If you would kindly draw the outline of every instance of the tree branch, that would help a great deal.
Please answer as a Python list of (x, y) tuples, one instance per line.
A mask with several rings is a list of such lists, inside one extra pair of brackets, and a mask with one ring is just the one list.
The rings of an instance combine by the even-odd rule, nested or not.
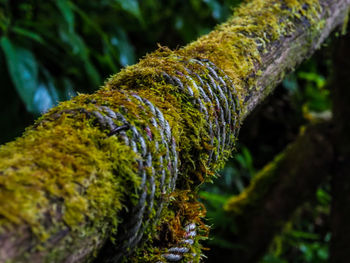
[(331, 140), (329, 123), (323, 123), (309, 127), (281, 154), (276, 157), (274, 161), (265, 166), (255, 177), (248, 188), (239, 195), (231, 198), (225, 206), (225, 210), (233, 219), (237, 231), (230, 239), (235, 243), (236, 247), (229, 256), (234, 260), (238, 260), (243, 263), (256, 262), (266, 251), (274, 236), (278, 233), (300, 205), (314, 196), (316, 190), (319, 185), (326, 177), (330, 175), (333, 159), (333, 146)]
[[(162, 48), (147, 56), (138, 63), (111, 77), (102, 89), (91, 95), (80, 95), (70, 101), (61, 104), (42, 117), (18, 139), (1, 147), (0, 152), (0, 261), (33, 262), (79, 262), (88, 260), (112, 235), (116, 240), (115, 245), (109, 245), (111, 258), (115, 261), (133, 253), (132, 260), (165, 261), (169, 257), (185, 258), (198, 261), (200, 256), (199, 237), (186, 239), (194, 231), (186, 232), (194, 225), (204, 231), (200, 218), (204, 214), (195, 202), (192, 191), (199, 182), (211, 179), (214, 172), (221, 167), (231, 153), (241, 122), (263, 98), (269, 94), (286, 73), (291, 70), (318, 48), (328, 33), (342, 22), (350, 5), (350, 0), (255, 0), (237, 9), (235, 16), (212, 32), (181, 49), (174, 51)], [(192, 244), (183, 249), (187, 253), (171, 252), (171, 248), (184, 244)]]

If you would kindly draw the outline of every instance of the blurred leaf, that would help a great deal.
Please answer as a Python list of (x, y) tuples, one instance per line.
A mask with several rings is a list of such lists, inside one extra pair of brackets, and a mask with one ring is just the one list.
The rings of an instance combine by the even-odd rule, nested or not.
[(64, 42), (71, 46), (73, 54), (77, 55), (81, 58), (84, 63), (84, 67), (86, 72), (88, 76), (93, 82), (93, 86), (96, 86), (96, 89), (100, 83), (100, 78), (99, 74), (91, 62), (89, 58), (89, 52), (88, 48), (85, 44), (83, 39), (75, 31), (74, 18), (74, 14), (72, 6), (68, 0), (58, 0), (56, 3), (67, 25), (60, 25), (59, 29), (59, 33), (63, 42)]
[(126, 66), (135, 63), (135, 52), (133, 46), (130, 42), (125, 31), (121, 29), (117, 29), (117, 32), (116, 36), (111, 39), (111, 41), (112, 45), (116, 47), (119, 51), (119, 61), (122, 66)]
[(74, 30), (74, 13), (71, 8), (68, 0), (57, 0), (56, 3), (56, 4), (64, 18), (68, 26), (70, 32), (73, 32)]
[[(0, 8), (0, 29), (5, 32), (7, 31), (7, 28), (10, 23), (10, 17), (6, 14), (4, 9), (1, 6)], [(5, 3), (1, 3), (4, 5), (5, 5)]]
[(308, 233), (308, 232), (292, 230), (289, 234), (293, 237), (299, 239), (311, 239), (315, 240), (319, 239), (319, 235), (312, 233)]
[(64, 78), (63, 81), (64, 86), (64, 90), (63, 94), (59, 97), (61, 97), (61, 100), (68, 100), (72, 98), (77, 95), (73, 88), (73, 86), (70, 80), (66, 78)]
[(329, 205), (331, 201), (331, 197), (329, 193), (328, 193), (324, 190), (321, 188), (319, 188), (316, 193), (317, 199), (320, 204), (325, 205)]
[(5, 36), (0, 39), (1, 46), (5, 55), (6, 60), (9, 73), (12, 81), (20, 97), (26, 106), (27, 110), (33, 113), (37, 113), (33, 104), (33, 98), (36, 91), (38, 87), (38, 66), (34, 56), (30, 51), (20, 47), (13, 45), (9, 39)]
[(302, 79), (314, 82), (317, 86), (318, 88), (322, 88), (324, 87), (326, 82), (325, 78), (321, 75), (313, 72), (299, 72), (298, 75), (299, 78)]
[(82, 38), (72, 30), (70, 30), (68, 26), (60, 25), (59, 29), (59, 33), (62, 40), (64, 42), (70, 46), (72, 47), (72, 53), (80, 57), (80, 58), (84, 63), (84, 67), (87, 74), (89, 78), (93, 81), (93, 85), (97, 88), (100, 83), (100, 78), (99, 74), (95, 68), (92, 64), (89, 58), (88, 48), (85, 44)]
[(254, 176), (255, 172), (255, 170), (253, 166), (253, 160), (250, 152), (249, 149), (243, 146), (242, 145), (242, 149), (241, 153), (237, 154), (235, 157), (236, 160), (242, 168), (248, 170), (248, 177), (250, 177)]
[(285, 260), (280, 258), (277, 256), (270, 254), (269, 254), (265, 256), (261, 262), (262, 263), (287, 263), (289, 262)]
[(142, 17), (138, 1), (136, 0), (115, 0), (115, 2), (119, 4), (122, 8), (124, 10), (127, 12), (128, 12), (133, 15), (141, 21), (142, 21)]
[(233, 249), (238, 248), (242, 248), (240, 247), (239, 247), (233, 243), (229, 241), (218, 236), (214, 236), (216, 237), (214, 238), (209, 239), (208, 243), (211, 245), (215, 245), (219, 247), (232, 250)]
[(326, 247), (322, 247), (322, 248), (317, 249), (317, 254), (320, 259), (324, 260), (328, 260), (329, 256), (328, 249)]
[(99, 59), (99, 61), (104, 62), (109, 65), (109, 66), (113, 72), (114, 72), (118, 71), (118, 67), (113, 59), (119, 59), (119, 57), (115, 49), (110, 42), (110, 36), (106, 33), (104, 31), (97, 22), (92, 19), (91, 18), (91, 17), (80, 8), (73, 3), (69, 2), (73, 10), (81, 17), (85, 24), (86, 25), (90, 26), (101, 38), (106, 48), (105, 49), (106, 51), (104, 55), (97, 55), (97, 59)]
[(90, 61), (89, 59), (85, 59), (85, 63), (84, 65), (86, 72), (89, 77), (93, 82), (93, 84), (95, 87), (95, 89), (97, 89), (101, 83), (100, 76), (96, 69)]
[(319, 89), (311, 85), (306, 85), (305, 94), (305, 96), (307, 100), (305, 104), (305, 109), (303, 108), (305, 114), (309, 111), (322, 112), (330, 109), (331, 104), (330, 99), (330, 94), (329, 90), (325, 89)]
[[(6, 37), (1, 37), (1, 46), (4, 52), (6, 58), (9, 74), (10, 72), (11, 79), (20, 97), (26, 106), (28, 111), (36, 115), (44, 113), (58, 102), (58, 94), (54, 85), (54, 81), (49, 72), (42, 68), (41, 70), (34, 56), (30, 51), (12, 44), (10, 40)], [(40, 70), (42, 75), (40, 78)]]
[(41, 36), (34, 32), (26, 29), (14, 26), (15, 27), (11, 27), (11, 31), (12, 31), (17, 34), (31, 39), (40, 43), (41, 44), (45, 44), (45, 42)]
[(249, 171), (251, 176), (254, 176), (255, 172), (255, 170), (253, 166), (253, 159), (251, 154), (248, 148), (246, 147), (242, 147), (242, 154), (245, 160), (246, 167)]
[(290, 74), (284, 79), (282, 83), (283, 87), (287, 89), (287, 90), (293, 94), (297, 92), (299, 87), (298, 85), (297, 78), (295, 75), (296, 74), (292, 74), (294, 73)]
[(235, 159), (237, 160), (242, 167), (246, 168), (246, 162), (243, 155), (241, 154), (237, 154)]
[(230, 187), (233, 181), (234, 174), (238, 173), (237, 172), (234, 167), (228, 165), (223, 171), (223, 177), (225, 178), (223, 178), (226, 185), (226, 186)]
[(51, 75), (48, 71), (43, 68), (41, 68), (42, 76), (40, 79), (40, 83), (38, 88), (34, 96), (34, 103), (37, 112), (40, 112), (40, 114), (47, 112), (47, 111), (58, 103), (59, 99), (58, 91), (56, 90), (53, 77)]
[(209, 203), (215, 207), (220, 208), (222, 208), (223, 204), (227, 201), (229, 197), (221, 195), (222, 194), (217, 194), (209, 192), (203, 191), (202, 190), (199, 194), (200, 197), (208, 201)]
[(220, 3), (218, 1), (214, 0), (204, 0), (205, 3), (211, 8), (212, 12), (212, 17), (219, 21), (221, 21), (225, 18), (222, 15), (222, 7)]
[(52, 98), (47, 86), (46, 87), (44, 83), (40, 83), (38, 87), (35, 92), (33, 100), (33, 104), (35, 112), (35, 113), (39, 114), (43, 114), (44, 113), (48, 110), (55, 105), (55, 103)]
[[(228, 217), (223, 208), (223, 206), (227, 201), (230, 196), (229, 195), (225, 195), (204, 191), (199, 191), (199, 195), (202, 200), (206, 204), (207, 212), (207, 217), (208, 221), (215, 226), (219, 226), (227, 231), (233, 232), (237, 232), (236, 225), (232, 221), (231, 217)], [(214, 238), (209, 243), (215, 243), (218, 236), (214, 234)], [(225, 245), (223, 242), (219, 242), (223, 246), (221, 247), (226, 247), (227, 241)], [(218, 243), (215, 244), (219, 245)]]

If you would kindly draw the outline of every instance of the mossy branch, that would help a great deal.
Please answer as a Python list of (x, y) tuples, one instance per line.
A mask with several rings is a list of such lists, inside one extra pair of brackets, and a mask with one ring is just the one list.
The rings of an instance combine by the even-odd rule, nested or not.
[[(162, 48), (148, 55), (138, 63), (111, 77), (99, 91), (91, 95), (82, 94), (67, 102), (62, 103), (43, 116), (18, 139), (1, 147), (0, 152), (0, 261), (13, 262), (79, 262), (91, 259), (104, 244), (108, 243), (105, 255), (114, 261), (128, 258), (135, 261), (165, 261), (169, 259), (185, 259), (198, 261), (200, 257), (200, 245), (198, 241), (207, 231), (200, 219), (203, 215), (203, 209), (195, 200), (195, 187), (204, 180), (210, 180), (232, 152), (241, 121), (268, 95), (288, 71), (295, 67), (315, 50), (335, 27), (341, 25), (350, 4), (350, 0), (255, 0), (238, 8), (233, 17), (210, 33), (176, 51)], [(112, 237), (116, 242), (106, 241)]]
[(279, 232), (298, 207), (314, 196), (317, 188), (331, 173), (333, 159), (333, 146), (331, 138), (331, 134), (330, 123), (321, 123), (309, 127), (290, 145), (270, 163), (263, 168), (253, 179), (249, 187), (239, 195), (231, 198), (225, 205), (225, 209), (234, 222), (237, 232), (229, 238), (235, 243), (235, 248), (229, 256), (232, 258), (237, 259), (242, 263), (248, 263), (257, 262), (261, 256), (265, 253), (274, 236)]

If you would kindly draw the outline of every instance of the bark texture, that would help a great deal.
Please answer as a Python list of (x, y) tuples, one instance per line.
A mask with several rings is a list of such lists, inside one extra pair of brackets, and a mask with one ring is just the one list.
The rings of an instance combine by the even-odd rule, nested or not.
[[(138, 63), (111, 77), (99, 91), (91, 95), (80, 95), (70, 101), (61, 104), (42, 117), (18, 139), (1, 147), (0, 152), (0, 262), (79, 262), (91, 260), (100, 248), (106, 243), (105, 259), (111, 261), (165, 262), (169, 260), (199, 260), (201, 256), (199, 240), (207, 231), (201, 220), (204, 211), (195, 200), (195, 187), (204, 180), (211, 180), (214, 172), (221, 167), (231, 153), (241, 122), (263, 98), (269, 94), (287, 72), (291, 70), (318, 48), (327, 35), (344, 20), (350, 0), (254, 0), (236, 10), (236, 15), (207, 35), (181, 49), (174, 51), (162, 48), (147, 56)], [(108, 241), (111, 236), (116, 242)]]

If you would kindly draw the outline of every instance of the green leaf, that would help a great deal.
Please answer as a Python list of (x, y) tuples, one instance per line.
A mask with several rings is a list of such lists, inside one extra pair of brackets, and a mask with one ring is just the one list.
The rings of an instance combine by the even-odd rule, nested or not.
[(87, 50), (87, 48), (84, 43), (81, 37), (78, 35), (73, 31), (67, 30), (68, 29), (66, 26), (62, 25), (59, 28), (59, 35), (62, 41), (68, 45), (73, 49), (71, 50), (74, 55), (79, 55), (81, 58), (86, 59), (88, 55)]
[(84, 63), (84, 67), (87, 74), (89, 78), (93, 83), (93, 85), (97, 87), (100, 83), (100, 76), (96, 69), (91, 62), (89, 58), (89, 53), (88, 48), (81, 37), (73, 31), (67, 30), (67, 27), (63, 26), (62, 25), (59, 29), (59, 33), (62, 40), (64, 42), (71, 46), (73, 54), (79, 56), (83, 63)]
[(313, 72), (299, 72), (298, 77), (301, 79), (308, 80), (306, 81), (314, 82), (317, 86), (317, 88), (321, 89), (325, 86), (326, 82), (325, 78), (321, 75)]
[(291, 73), (284, 79), (282, 83), (283, 87), (287, 89), (287, 90), (293, 94), (295, 94), (298, 90), (299, 87), (298, 86), (297, 78), (295, 74)]
[(30, 51), (12, 44), (10, 40), (7, 37), (3, 36), (0, 41), (1, 46), (5, 55), (6, 60), (9, 74), (14, 85), (21, 99), (25, 103), (26, 107), (29, 112), (36, 113), (36, 112), (33, 106), (33, 98), (36, 90), (38, 86), (38, 65), (33, 54)]
[(114, 48), (110, 42), (110, 36), (102, 29), (100, 25), (85, 12), (73, 3), (71, 2), (69, 3), (73, 11), (77, 13), (81, 18), (84, 21), (84, 25), (90, 27), (99, 35), (105, 46), (105, 54), (102, 56), (98, 54), (96, 56), (99, 61), (106, 64), (110, 67), (112, 72), (115, 72), (119, 70), (116, 64), (115, 63), (114, 59), (119, 59), (118, 53), (115, 48)]
[(319, 188), (316, 193), (317, 199), (320, 204), (325, 205), (329, 205), (331, 201), (331, 197), (329, 193), (328, 193), (324, 190), (321, 188)]
[(138, 1), (136, 0), (115, 0), (115, 2), (119, 4), (123, 10), (124, 10), (129, 13), (133, 15), (137, 18), (142, 21), (142, 17)]
[(93, 81), (94, 85), (96, 88), (97, 89), (100, 84), (100, 76), (96, 69), (90, 61), (91, 60), (87, 59), (83, 62), (85, 62), (85, 70), (90, 79)]
[(208, 6), (209, 6), (212, 11), (212, 14), (213, 18), (219, 21), (221, 21), (223, 20), (222, 11), (222, 7), (220, 3), (218, 1), (214, 0), (204, 0), (205, 4), (206, 2)]
[(77, 95), (74, 89), (73, 88), (72, 82), (67, 78), (63, 78), (64, 89), (64, 93), (62, 94), (61, 95), (61, 100), (68, 100), (72, 98)]
[(33, 104), (34, 112), (37, 114), (41, 114), (46, 112), (52, 107), (56, 104), (51, 95), (48, 88), (45, 84), (46, 83), (39, 83), (39, 84), (35, 92), (33, 99)]
[(214, 207), (216, 207), (220, 208), (225, 204), (229, 197), (218, 194), (213, 193), (205, 191), (200, 191), (199, 196), (204, 199), (211, 203)]
[(319, 239), (319, 235), (312, 233), (310, 233), (302, 231), (301, 231), (294, 230), (290, 232), (290, 235), (298, 239), (306, 239), (317, 240)]
[(89, 51), (82, 37), (77, 34), (74, 29), (74, 10), (73, 12), (74, 5), (67, 0), (58, 0), (56, 3), (67, 25), (60, 25), (59, 30), (59, 34), (63, 42), (64, 42), (71, 46), (73, 54), (78, 55), (84, 64), (85, 70), (89, 78), (93, 83), (93, 85), (97, 87), (100, 83), (100, 78), (99, 74), (91, 62), (89, 56)]
[(114, 36), (111, 40), (112, 45), (116, 47), (118, 49), (119, 53), (119, 61), (122, 66), (125, 66), (133, 64), (136, 62), (135, 55), (135, 51), (133, 46), (130, 42), (125, 31), (119, 28), (115, 37)]
[(211, 239), (207, 242), (211, 245), (214, 245), (220, 247), (220, 248), (231, 249), (229, 250), (240, 248), (242, 249), (242, 247), (227, 240), (219, 236), (214, 236), (216, 237)]
[(73, 32), (74, 30), (74, 13), (69, 3), (69, 1), (65, 0), (57, 0), (56, 3), (57, 6), (65, 20), (68, 26), (69, 30), (69, 31)]
[(34, 99), (33, 103), (36, 110), (36, 112), (43, 113), (47, 112), (47, 111), (58, 103), (59, 99), (59, 95), (54, 84), (54, 80), (50, 73), (45, 69), (41, 67), (42, 77), (39, 81), (40, 81), (39, 85), (34, 95)]
[(242, 147), (242, 154), (245, 160), (246, 165), (251, 175), (254, 175), (255, 171), (253, 165), (253, 159), (251, 154), (248, 148), (246, 147)]
[(329, 258), (329, 253), (327, 247), (322, 247), (318, 249), (317, 252), (318, 257), (323, 260), (328, 260)]
[(45, 42), (41, 36), (36, 33), (26, 29), (15, 26), (11, 28), (11, 31), (17, 34), (31, 39), (36, 41), (41, 44), (45, 44)]

